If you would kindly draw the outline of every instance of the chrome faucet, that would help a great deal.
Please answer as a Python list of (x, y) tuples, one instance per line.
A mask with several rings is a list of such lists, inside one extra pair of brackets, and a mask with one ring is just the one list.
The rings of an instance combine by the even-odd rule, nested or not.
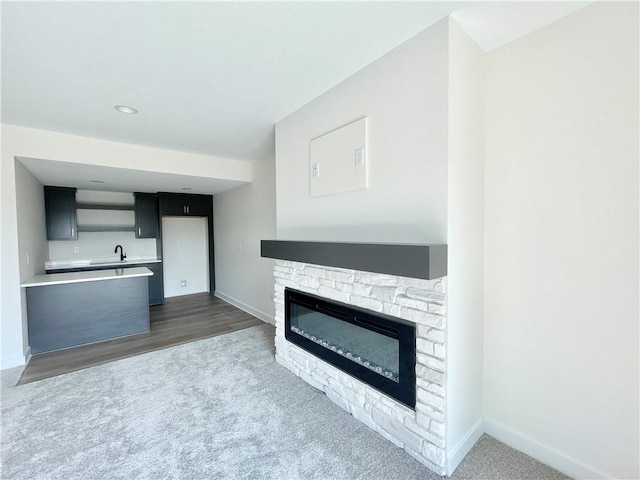
[(118, 253), (118, 249), (120, 249), (120, 260), (121, 262), (125, 260), (123, 259), (126, 259), (126, 254), (124, 254), (123, 249), (124, 248), (120, 245), (116, 245), (114, 252), (114, 253)]

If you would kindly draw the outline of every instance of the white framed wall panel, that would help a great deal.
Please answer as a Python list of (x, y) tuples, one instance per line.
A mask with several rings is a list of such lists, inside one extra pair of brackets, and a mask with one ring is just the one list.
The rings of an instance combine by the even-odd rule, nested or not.
[(366, 160), (367, 146), (367, 121), (366, 117), (343, 126), (310, 141), (310, 191), (311, 197), (341, 193), (367, 188), (368, 184), (367, 172), (368, 164)]
[(165, 298), (209, 291), (208, 250), (208, 228), (207, 219), (203, 217), (162, 217), (163, 245), (163, 268), (164, 294)]

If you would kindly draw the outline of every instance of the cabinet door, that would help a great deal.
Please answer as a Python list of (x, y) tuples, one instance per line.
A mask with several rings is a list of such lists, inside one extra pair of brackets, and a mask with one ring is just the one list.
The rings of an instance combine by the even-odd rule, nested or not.
[(186, 195), (181, 194), (163, 193), (159, 193), (158, 196), (160, 207), (160, 211), (161, 215), (165, 215), (178, 216), (186, 215), (186, 206), (185, 199)]
[(156, 238), (158, 235), (158, 211), (157, 196), (154, 194), (140, 193), (135, 193), (135, 238)]
[(186, 214), (193, 216), (207, 216), (211, 214), (213, 208), (212, 199), (212, 195), (185, 195), (186, 199), (187, 210)]
[(77, 229), (76, 202), (75, 198), (76, 192), (76, 188), (69, 188), (44, 186), (45, 206), (45, 211), (47, 235), (47, 240), (77, 240)]
[(163, 304), (164, 300), (163, 285), (163, 276), (162, 263), (152, 263), (141, 265), (149, 268), (153, 272), (153, 276), (148, 277), (149, 301), (149, 306)]
[(159, 193), (160, 211), (161, 215), (182, 216), (207, 216), (212, 214), (212, 195), (187, 194)]

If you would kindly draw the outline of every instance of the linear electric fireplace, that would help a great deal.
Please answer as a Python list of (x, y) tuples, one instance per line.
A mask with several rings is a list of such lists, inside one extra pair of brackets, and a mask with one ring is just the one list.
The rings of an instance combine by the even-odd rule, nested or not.
[(261, 244), (263, 257), (274, 258), (275, 358), (278, 363), (313, 387), (324, 393), (328, 399), (389, 441), (398, 446), (439, 475), (450, 475), (452, 462), (461, 447), (455, 445), (450, 458), (447, 448), (447, 388), (445, 381), (447, 370), (447, 245), (359, 243), (265, 240)]
[(286, 288), (285, 293), (285, 338), (298, 346), (411, 408), (415, 408), (416, 400), (416, 333), (415, 324), (401, 319)]

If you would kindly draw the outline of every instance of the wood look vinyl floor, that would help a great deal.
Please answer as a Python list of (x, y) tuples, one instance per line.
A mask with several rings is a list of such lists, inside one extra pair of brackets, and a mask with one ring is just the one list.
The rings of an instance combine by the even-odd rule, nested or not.
[(165, 299), (164, 305), (150, 307), (150, 332), (52, 352), (34, 355), (26, 367), (18, 384), (24, 384), (67, 373), (164, 348), (194, 341), (264, 324), (261, 320), (207, 293), (201, 293)]

